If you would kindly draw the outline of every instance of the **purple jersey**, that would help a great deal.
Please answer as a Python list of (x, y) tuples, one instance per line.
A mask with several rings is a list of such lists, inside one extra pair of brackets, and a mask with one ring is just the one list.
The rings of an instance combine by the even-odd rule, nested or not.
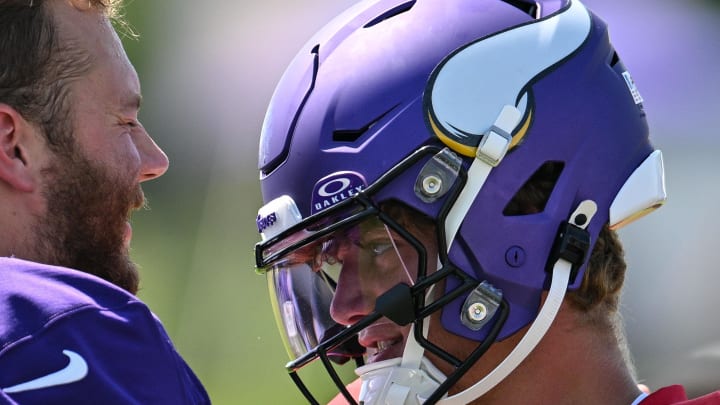
[(80, 404), (210, 404), (209, 397), (198, 379), (174, 348), (160, 321), (138, 298), (99, 278), (79, 271), (8, 258), (0, 258), (0, 390), (0, 403), (43, 404), (67, 403)]

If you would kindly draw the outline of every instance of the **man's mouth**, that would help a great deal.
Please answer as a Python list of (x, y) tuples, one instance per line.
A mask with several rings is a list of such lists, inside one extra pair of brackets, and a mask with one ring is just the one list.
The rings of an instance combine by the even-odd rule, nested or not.
[(402, 355), (404, 346), (402, 337), (397, 339), (387, 340), (381, 340), (374, 343), (368, 347), (367, 354), (367, 362), (371, 363), (403, 356)]
[(125, 227), (123, 237), (124, 247), (129, 248), (132, 237), (132, 228), (129, 222), (130, 221), (126, 222), (125, 223)]
[(130, 206), (127, 213), (127, 220), (125, 226), (123, 237), (124, 246), (129, 249), (132, 236), (132, 228), (130, 222), (130, 218), (133, 212), (145, 207), (146, 201), (142, 189), (139, 185), (132, 194), (131, 199)]
[(371, 363), (403, 356), (404, 344), (409, 327), (401, 327), (385, 319), (383, 319), (361, 331), (358, 336), (358, 343), (362, 346), (366, 348), (366, 362)]
[(389, 348), (393, 345), (398, 343), (401, 341), (399, 340), (391, 340), (389, 341), (378, 341), (376, 346), (377, 350), (378, 353), (383, 352)]
[(129, 211), (133, 211), (138, 210), (144, 207), (146, 202), (144, 194), (142, 189), (139, 185), (136, 190), (134, 192), (132, 197), (131, 206), (131, 210)]

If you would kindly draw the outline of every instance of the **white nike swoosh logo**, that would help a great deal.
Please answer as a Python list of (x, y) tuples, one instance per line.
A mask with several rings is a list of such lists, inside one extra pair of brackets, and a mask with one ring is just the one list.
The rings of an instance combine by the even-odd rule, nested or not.
[(88, 367), (87, 363), (81, 355), (69, 350), (63, 350), (63, 354), (67, 356), (70, 361), (63, 369), (41, 377), (19, 384), (6, 388), (1, 389), (7, 393), (16, 393), (72, 383), (83, 379), (88, 374)]

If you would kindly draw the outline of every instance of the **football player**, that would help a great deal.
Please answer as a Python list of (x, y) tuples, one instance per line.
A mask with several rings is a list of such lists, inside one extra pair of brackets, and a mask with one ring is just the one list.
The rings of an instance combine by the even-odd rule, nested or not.
[(121, 0), (2, 0), (0, 4), (0, 192), (0, 404), (204, 404), (210, 403), (206, 390), (175, 349), (160, 321), (137, 296), (139, 274), (129, 255), (132, 232), (128, 220), (133, 211), (143, 206), (144, 198), (140, 183), (158, 178), (168, 169), (168, 159), (138, 120), (141, 97), (139, 80), (111, 23), (121, 10)]
[[(617, 308), (625, 271), (622, 247), (614, 231), (657, 208), (666, 200), (662, 156), (650, 143), (642, 98), (630, 74), (609, 41), (606, 24), (577, 0), (457, 0), (439, 1), (376, 0), (360, 2), (320, 31), (296, 56), (277, 87), (264, 122), (259, 157), (263, 205), (256, 219), (263, 240), (256, 245), (256, 267), (267, 274), (273, 306), (292, 361), (286, 367), (309, 402), (318, 402), (297, 371), (319, 359), (340, 391), (338, 401), (363, 404), (478, 403), (489, 404), (629, 404), (669, 403), (685, 396), (679, 385), (649, 395), (640, 390), (628, 356)], [(333, 364), (355, 361), (358, 383), (344, 388)]]

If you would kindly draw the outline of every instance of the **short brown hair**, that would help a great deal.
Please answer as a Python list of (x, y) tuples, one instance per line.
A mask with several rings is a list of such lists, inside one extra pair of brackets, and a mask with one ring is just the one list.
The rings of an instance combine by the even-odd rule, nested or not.
[[(0, 52), (3, 56), (0, 60), (0, 102), (13, 106), (25, 119), (41, 128), (47, 139), (49, 147), (55, 152), (66, 151), (73, 146), (73, 141), (70, 137), (72, 121), (72, 110), (68, 97), (71, 83), (90, 69), (90, 58), (84, 50), (72, 43), (63, 43), (59, 38), (57, 24), (50, 11), (48, 4), (50, 0), (0, 0)], [(120, 10), (122, 0), (87, 0), (89, 5), (122, 25)]]

